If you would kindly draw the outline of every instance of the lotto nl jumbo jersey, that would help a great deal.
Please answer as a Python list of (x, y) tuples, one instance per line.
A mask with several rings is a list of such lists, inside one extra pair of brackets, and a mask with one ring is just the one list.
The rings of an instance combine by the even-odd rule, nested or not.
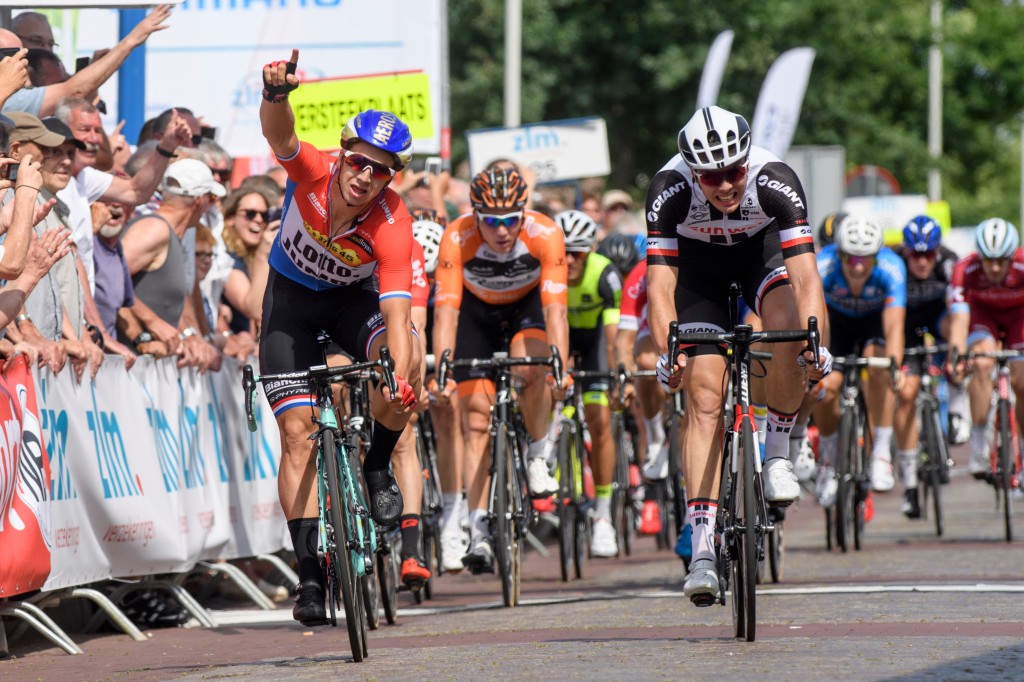
[(303, 142), (291, 158), (278, 160), (288, 173), (284, 212), (279, 233), (272, 247), (268, 263), (279, 273), (313, 290), (335, 288), (369, 280), (376, 270), (379, 277), (380, 299), (411, 297), (412, 266), (412, 238), (411, 219), (399, 196), (387, 187), (353, 223), (349, 229), (330, 239), (331, 188), (338, 175), (337, 158)]
[(883, 247), (877, 256), (874, 268), (858, 296), (853, 294), (842, 270), (836, 244), (830, 244), (822, 249), (817, 255), (818, 270), (821, 277), (828, 310), (859, 319), (891, 307), (906, 307), (906, 270), (902, 259), (887, 247)]
[(525, 211), (524, 224), (511, 252), (499, 254), (487, 247), (479, 232), (474, 213), (463, 215), (448, 225), (442, 237), (435, 276), (436, 282), (435, 306), (461, 307), (463, 287), (486, 304), (501, 305), (518, 302), (539, 285), (542, 305), (567, 302), (567, 273), (563, 232), (549, 217), (533, 211)]
[(680, 155), (673, 157), (655, 176), (648, 191), (646, 207), (646, 218), (648, 229), (648, 264), (676, 266), (679, 252), (686, 247), (687, 239), (726, 246), (736, 245), (775, 225), (779, 231), (783, 256), (787, 258), (803, 253), (813, 252), (813, 237), (808, 222), (804, 191), (794, 171), (767, 150), (754, 146), (749, 154), (747, 183), (738, 209), (730, 214), (724, 214), (713, 206), (704, 194), (702, 187)]

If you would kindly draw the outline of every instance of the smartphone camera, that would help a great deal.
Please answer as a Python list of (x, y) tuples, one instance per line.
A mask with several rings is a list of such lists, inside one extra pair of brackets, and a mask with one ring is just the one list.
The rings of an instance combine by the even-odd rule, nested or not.
[(424, 170), (425, 174), (423, 180), (424, 185), (429, 186), (431, 176), (435, 176), (440, 174), (442, 170), (442, 158), (434, 156), (426, 158), (424, 165)]
[(5, 179), (11, 182), (16, 182), (17, 178), (18, 171), (20, 164), (18, 163), (11, 163), (6, 166), (4, 170), (4, 179)]

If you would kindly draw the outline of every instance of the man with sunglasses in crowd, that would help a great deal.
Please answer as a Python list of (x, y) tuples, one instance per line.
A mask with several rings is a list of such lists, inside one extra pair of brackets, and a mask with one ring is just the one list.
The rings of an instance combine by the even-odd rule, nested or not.
[[(926, 215), (920, 215), (911, 219), (903, 229), (902, 256), (907, 272), (906, 293), (905, 349), (926, 345), (925, 334), (932, 335), (934, 344), (948, 339), (949, 325), (946, 303), (947, 291), (958, 256), (942, 243), (941, 228), (936, 220)], [(897, 444), (897, 460), (904, 489), (903, 513), (910, 519), (921, 518), (917, 473), (920, 426), (916, 406), (916, 397), (920, 386), (922, 373), (928, 370), (921, 355), (905, 359), (906, 378), (898, 398), (895, 417), (895, 433)]]
[[(832, 341), (832, 352), (838, 357), (856, 353), (862, 356), (891, 358), (902, 361), (907, 298), (906, 269), (901, 258), (884, 245), (884, 231), (872, 218), (854, 214), (844, 218), (837, 228), (834, 243), (822, 249), (817, 258), (826, 297)], [(894, 485), (890, 448), (892, 438), (896, 391), (900, 390), (905, 369), (901, 369), (894, 388), (887, 368), (870, 368), (865, 401), (872, 430), (872, 459), (870, 475), (872, 490), (887, 493)], [(838, 373), (822, 381), (823, 396), (814, 409), (814, 419), (820, 434), (820, 464), (816, 487), (820, 505), (828, 508), (834, 504), (838, 483), (835, 477), (835, 460), (838, 449), (839, 395), (843, 376)]]
[[(451, 348), (454, 358), (486, 358), (505, 349), (503, 335), (510, 336), (509, 356), (546, 357), (552, 344), (559, 349), (564, 368), (569, 344), (567, 309), (567, 267), (563, 232), (548, 216), (527, 209), (528, 184), (516, 169), (494, 164), (471, 180), (470, 197), (474, 210), (449, 224), (442, 237), (437, 266), (433, 344), (435, 355)], [(470, 527), (470, 547), (462, 563), (474, 573), (493, 572), (493, 554), (487, 520), (487, 498), (489, 482), (489, 416), (495, 390), (490, 370), (458, 368), (454, 372), (465, 429), (464, 467)], [(552, 412), (552, 395), (545, 383), (547, 367), (522, 367), (515, 372), (523, 381), (518, 398), (530, 440), (527, 452), (528, 491), (535, 497), (548, 497), (558, 490), (558, 481), (551, 476), (547, 460), (547, 434)], [(436, 400), (446, 401), (456, 388), (451, 382), (445, 386), (431, 385)], [(567, 373), (555, 390), (560, 398), (572, 380)]]
[[(982, 352), (1003, 349), (1024, 351), (1024, 255), (1016, 225), (1000, 218), (989, 218), (975, 228), (975, 252), (960, 260), (954, 268), (948, 298), (950, 317), (949, 345), (961, 360), (952, 366), (947, 355), (947, 371), (955, 383), (962, 383), (967, 371), (964, 361), (966, 352)], [(991, 442), (988, 424), (993, 388), (995, 361), (989, 358), (974, 358), (970, 368), (970, 381), (967, 385), (972, 421), (968, 470), (975, 479), (984, 480), (989, 476)], [(1024, 423), (1024, 361), (1010, 362), (1011, 383), (1016, 399), (1015, 413), (1018, 427)]]
[[(732, 281), (740, 284), (744, 298), (768, 330), (805, 328), (809, 315), (824, 321), (825, 308), (821, 282), (815, 264), (812, 233), (807, 221), (806, 197), (794, 171), (767, 151), (752, 145), (749, 125), (743, 117), (715, 106), (699, 109), (678, 134), (678, 152), (653, 178), (645, 201), (648, 232), (648, 316), (651, 333), (659, 350), (658, 377), (668, 391), (687, 391), (687, 426), (683, 444), (683, 470), (689, 485), (688, 517), (692, 535), (692, 562), (683, 593), (700, 607), (712, 604), (720, 591), (716, 568), (715, 525), (719, 494), (721, 458), (720, 430), (727, 371), (725, 348), (708, 344), (681, 349), (667, 349), (669, 323), (678, 319), (680, 332), (724, 332), (730, 328), (729, 289)], [(797, 498), (800, 490), (789, 459), (789, 435), (809, 379), (819, 379), (831, 369), (829, 351), (822, 347), (820, 367), (802, 343), (776, 344), (767, 377), (768, 407), (767, 434), (762, 475), (765, 496), (772, 505), (787, 505)]]
[[(367, 110), (353, 116), (341, 132), (337, 157), (298, 140), (289, 94), (300, 85), (296, 75), (299, 50), (293, 50), (290, 60), (273, 62), (263, 67), (264, 90), (259, 112), (263, 134), (288, 176), (287, 199), (278, 234), (271, 248), (260, 338), (260, 372), (266, 374), (303, 370), (324, 361), (317, 335), (323, 330), (358, 363), (376, 358), (385, 343), (393, 356), (397, 389), (393, 395), (382, 382), (372, 393), (373, 434), (363, 465), (372, 518), (383, 526), (399, 521), (404, 501), (390, 465), (392, 453), (418, 399), (421, 356), (412, 334), (412, 221), (399, 196), (388, 185), (411, 158), (412, 139), (407, 125), (391, 112)], [(327, 624), (323, 578), (317, 553), (319, 526), (315, 463), (309, 439), (313, 429), (309, 419), (315, 399), (305, 381), (278, 381), (264, 387), (278, 423), (282, 446), (278, 492), (297, 557), (299, 581), (293, 617), (307, 626)]]

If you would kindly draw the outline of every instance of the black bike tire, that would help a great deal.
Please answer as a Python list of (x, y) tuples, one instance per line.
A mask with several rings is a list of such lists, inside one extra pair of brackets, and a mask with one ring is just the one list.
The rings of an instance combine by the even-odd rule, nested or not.
[(783, 576), (784, 562), (784, 543), (783, 522), (779, 520), (773, 521), (774, 530), (768, 534), (768, 544), (769, 566), (772, 583), (777, 583), (781, 582)]
[(586, 494), (583, 483), (583, 475), (586, 453), (583, 439), (582, 428), (574, 434), (574, 451), (571, 458), (574, 497), (572, 506), (573, 512), (573, 565), (576, 579), (583, 579), (583, 564), (588, 551), (588, 529), (586, 515), (581, 512), (581, 502), (586, 501)]
[(1000, 397), (997, 404), (999, 429), (998, 460), (997, 464), (999, 473), (996, 482), (1000, 492), (1004, 516), (1005, 536), (1006, 542), (1013, 542), (1012, 495), (1012, 466), (1011, 460), (1012, 439), (1016, 436), (1010, 434), (1010, 401)]
[(759, 559), (759, 547), (757, 535), (758, 526), (762, 526), (765, 520), (760, 518), (761, 510), (759, 506), (755, 480), (757, 474), (751, 462), (756, 453), (753, 428), (749, 420), (743, 420), (741, 427), (741, 451), (743, 490), (743, 522), (744, 528), (742, 545), (745, 583), (744, 591), (746, 623), (745, 636), (746, 641), (751, 642), (755, 641), (756, 631), (756, 582)]
[(682, 530), (681, 525), (687, 515), (685, 486), (681, 466), (682, 459), (681, 450), (681, 428), (680, 421), (683, 415), (674, 415), (668, 434), (669, 441), (668, 462), (669, 490), (672, 500), (671, 539), (673, 550)]
[(508, 433), (506, 424), (500, 424), (495, 435), (492, 451), (494, 470), (492, 486), (494, 493), (493, 507), (495, 516), (494, 550), (502, 587), (503, 604), (507, 607), (515, 606), (514, 562), (513, 551), (515, 543), (509, 480), (508, 462), (511, 454), (508, 450)]
[(615, 448), (615, 461), (611, 507), (612, 524), (615, 529), (617, 544), (617, 557), (624, 553), (628, 556), (631, 550), (627, 536), (630, 529), (627, 524), (627, 506), (629, 502), (629, 463), (625, 445), (625, 417), (620, 414), (614, 414), (612, 420), (612, 429)]
[(572, 436), (569, 424), (563, 421), (559, 436), (556, 454), (557, 460), (559, 488), (557, 502), (559, 565), (562, 582), (567, 582), (571, 580), (572, 570), (574, 541), (573, 537), (574, 525), (574, 501), (575, 491), (570, 454), (570, 443)]
[(342, 511), (345, 497), (342, 493), (341, 476), (334, 435), (332, 431), (324, 430), (321, 436), (321, 449), (327, 477), (328, 513), (334, 535), (334, 549), (327, 548), (332, 553), (337, 572), (345, 614), (346, 625), (354, 661), (359, 663), (364, 659), (365, 623), (361, 602), (361, 590), (356, 590), (356, 570), (352, 563), (352, 553), (348, 548), (349, 529)]
[(927, 448), (928, 461), (922, 470), (924, 487), (927, 493), (921, 502), (922, 512), (926, 506), (930, 494), (933, 519), (938, 537), (943, 537), (944, 523), (941, 498), (941, 477), (940, 470), (947, 457), (945, 437), (942, 433), (937, 409), (930, 405), (926, 405), (922, 411), (922, 425), (927, 431), (927, 435), (924, 441)]
[[(724, 543), (722, 554), (726, 561), (729, 575), (728, 584), (732, 606), (734, 637), (739, 638), (745, 637), (746, 627), (746, 601), (744, 597), (745, 575), (743, 564), (742, 538), (737, 529), (739, 522), (742, 491), (742, 467), (734, 476), (728, 468), (731, 457), (725, 459), (728, 475), (728, 487), (720, 507), (724, 506), (726, 511), (723, 517), (725, 529), (722, 534)], [(722, 486), (726, 484), (724, 475)], [(728, 540), (724, 531), (728, 532)], [(730, 446), (726, 444), (727, 451)]]
[(853, 525), (854, 547), (856, 551), (862, 550), (865, 527), (866, 499), (871, 489), (870, 477), (869, 434), (866, 406), (863, 399), (863, 394), (858, 394), (858, 410), (856, 424), (857, 428), (854, 435), (854, 472)]
[(513, 572), (513, 606), (521, 603), (522, 543), (524, 541), (530, 519), (528, 513), (530, 503), (524, 483), (525, 479), (525, 472), (522, 466), (523, 460), (517, 442), (517, 438), (514, 432), (509, 432), (507, 436), (507, 451), (510, 455), (506, 461), (509, 483), (508, 487), (512, 516), (510, 523), (513, 544), (512, 548)]
[(853, 461), (856, 435), (854, 427), (855, 415), (848, 410), (841, 413), (839, 429), (839, 445), (836, 463), (836, 473), (838, 484), (833, 510), (835, 519), (834, 527), (837, 546), (846, 554), (852, 546), (854, 490), (855, 482), (853, 478)]
[(394, 584), (395, 578), (393, 565), (395, 548), (390, 546), (386, 552), (378, 551), (377, 556), (377, 578), (379, 582), (381, 600), (385, 618), (388, 624), (394, 625), (397, 618), (397, 591)]
[[(361, 602), (365, 613), (366, 623), (369, 630), (377, 630), (380, 625), (380, 611), (382, 599), (377, 580), (370, 574), (364, 574), (358, 578), (361, 595)], [(350, 471), (353, 480), (361, 491), (366, 491), (366, 485), (361, 466), (351, 466)], [(366, 516), (360, 516), (358, 523), (363, 525), (364, 537), (368, 537), (368, 533), (377, 531), (370, 528), (371, 524)], [(370, 547), (364, 547), (364, 551), (369, 551)], [(377, 553), (381, 552), (378, 544)]]
[(423, 585), (421, 589), (414, 591), (414, 598), (417, 604), (421, 604), (424, 599), (428, 600), (432, 599), (432, 584), (433, 578), (440, 565), (438, 554), (437, 532), (436, 521), (432, 519), (430, 523), (423, 525), (421, 529), (421, 545), (422, 557), (426, 564), (431, 576)]

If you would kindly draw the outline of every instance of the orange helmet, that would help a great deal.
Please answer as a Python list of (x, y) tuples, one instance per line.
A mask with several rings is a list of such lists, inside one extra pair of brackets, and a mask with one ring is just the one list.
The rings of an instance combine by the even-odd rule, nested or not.
[(519, 210), (523, 208), (527, 201), (527, 185), (521, 175), (514, 169), (495, 167), (484, 170), (473, 179), (470, 185), (470, 201), (474, 209), (504, 209)]

